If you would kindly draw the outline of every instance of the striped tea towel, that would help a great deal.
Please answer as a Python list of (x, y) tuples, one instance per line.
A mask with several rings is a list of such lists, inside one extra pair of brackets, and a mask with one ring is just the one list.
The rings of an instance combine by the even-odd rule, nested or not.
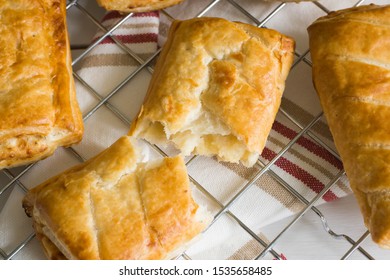
[[(229, 208), (231, 214), (219, 213), (222, 205), (228, 204), (259, 171), (261, 166), (246, 168), (241, 165), (219, 162), (212, 158), (197, 157), (188, 164), (188, 171), (195, 184), (200, 184), (207, 192), (195, 191), (195, 195), (207, 205), (210, 212), (218, 217), (197, 242), (185, 252), (192, 259), (250, 259), (257, 255), (261, 247), (234, 218), (241, 220), (250, 231), (267, 240), (261, 233), (261, 228), (298, 212), (305, 206), (282, 185), (287, 184), (309, 202), (342, 170), (342, 163), (327, 150), (305, 133), (287, 152), (271, 166), (270, 170), (258, 178)], [(134, 14), (115, 30), (112, 37), (106, 37), (76, 65), (79, 78), (77, 82), (77, 94), (84, 114), (86, 131), (82, 142), (74, 148), (83, 158), (87, 159), (104, 149), (128, 131), (130, 123), (136, 116), (144, 98), (153, 70), (146, 67), (139, 70), (140, 65), (149, 60), (158, 49), (158, 42), (163, 42), (170, 22), (165, 19), (160, 26), (160, 16), (158, 12)], [(274, 123), (266, 146), (261, 156), (261, 160), (266, 166), (301, 130), (280, 112)], [(281, 107), (304, 125), (314, 118), (313, 112), (304, 108), (305, 101), (298, 103), (295, 96), (287, 91)], [(316, 204), (331, 201), (351, 193), (344, 175)], [(310, 131), (326, 143), (331, 143), (330, 134), (325, 123), (321, 119)], [(102, 24), (107, 31), (127, 15), (111, 12), (102, 19)], [(107, 104), (98, 106), (104, 98), (112, 95)], [(157, 156), (155, 150), (147, 148), (151, 157)], [(106, 31), (99, 31), (94, 39), (98, 40)], [(137, 58), (132, 58), (127, 49), (136, 54)], [(293, 79), (300, 76), (299, 72), (291, 74)], [(286, 86), (293, 86), (294, 80), (290, 80)]]

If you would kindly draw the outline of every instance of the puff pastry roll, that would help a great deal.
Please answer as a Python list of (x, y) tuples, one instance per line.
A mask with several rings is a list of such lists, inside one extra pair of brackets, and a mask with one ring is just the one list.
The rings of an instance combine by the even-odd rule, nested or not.
[(337, 148), (339, 152), (352, 188), (359, 204), (366, 225), (370, 231), (373, 240), (383, 247), (390, 248), (390, 92), (390, 6), (367, 5), (338, 11), (332, 13), (315, 21), (308, 29), (310, 37), (310, 46), (313, 63), (313, 80)]
[(171, 6), (178, 4), (184, 0), (97, 0), (98, 4), (104, 8), (108, 10), (115, 10), (125, 12), (142, 12), (158, 10)]
[(81, 140), (83, 129), (82, 119), (76, 98), (72, 74), (70, 50), (66, 26), (66, 17), (65, 0), (30, 1), (18, 0), (0, 0), (0, 129), (0, 169), (29, 163), (46, 157), (53, 153), (58, 146), (66, 146)]
[(263, 1), (270, 2), (297, 2), (295, 3), (303, 2), (314, 1), (318, 1), (316, 0), (265, 0)]
[(287, 76), (293, 60), (294, 40), (273, 30), (258, 28), (251, 25), (218, 18), (197, 18), (184, 21), (174, 21), (171, 27), (165, 44), (159, 58), (143, 105), (137, 118), (133, 123), (129, 134), (146, 139), (154, 144), (165, 144), (172, 141), (184, 155), (195, 154), (210, 156), (216, 155), (221, 161), (240, 162), (251, 167), (256, 161), (264, 146), (279, 107)]
[(194, 201), (185, 165), (181, 155), (147, 163), (141, 162), (143, 156), (134, 139), (124, 135), (110, 147), (95, 157), (56, 176), (29, 191), (22, 202), (27, 214), (33, 218), (35, 230), (49, 258), (56, 259), (158, 259), (169, 258), (183, 250), (184, 246), (203, 230), (210, 220), (210, 215)]

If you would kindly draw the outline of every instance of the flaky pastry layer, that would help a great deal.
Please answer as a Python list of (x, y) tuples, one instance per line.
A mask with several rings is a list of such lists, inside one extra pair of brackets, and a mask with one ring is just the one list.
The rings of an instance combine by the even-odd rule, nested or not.
[(264, 0), (262, 1), (271, 2), (295, 2), (297, 3), (302, 2), (315, 1), (317, 0)]
[(159, 10), (168, 7), (178, 4), (184, 0), (97, 0), (98, 4), (104, 8), (108, 10), (113, 10), (125, 12), (143, 12)]
[(70, 51), (66, 26), (66, 0), (29, 1), (25, 0), (0, 0), (0, 136), (0, 168), (9, 167), (30, 163), (48, 156), (59, 146), (66, 146), (81, 140), (83, 129), (82, 117), (77, 103), (72, 74)]
[(241, 162), (248, 166), (253, 165), (262, 151), (279, 107), (287, 76), (293, 60), (294, 40), (273, 30), (258, 28), (248, 24), (233, 22), (219, 18), (197, 18), (188, 20), (173, 22), (167, 39), (159, 58), (143, 105), (137, 119), (133, 123), (129, 135), (144, 138), (153, 143), (162, 144), (173, 142), (184, 155), (195, 154), (211, 156), (215, 155), (221, 160), (233, 162)]
[(390, 106), (390, 6), (367, 5), (334, 12), (317, 20), (309, 27), (310, 45), (313, 63), (313, 80), (337, 148), (339, 152), (352, 188), (356, 196), (364, 218), (365, 223), (371, 233), (373, 240), (383, 247), (390, 248)]
[(33, 218), (35, 230), (49, 258), (60, 259), (164, 259), (179, 251), (204, 229), (210, 220), (210, 215), (194, 201), (185, 165), (182, 157), (178, 156), (148, 163), (140, 162), (142, 151), (137, 148), (134, 139), (124, 136), (107, 149), (95, 157), (56, 176), (29, 191), (22, 202), (27, 214)]

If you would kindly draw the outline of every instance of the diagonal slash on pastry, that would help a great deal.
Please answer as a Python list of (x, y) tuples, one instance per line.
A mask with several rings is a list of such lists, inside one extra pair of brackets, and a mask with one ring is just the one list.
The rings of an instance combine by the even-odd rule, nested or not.
[(211, 220), (211, 216), (194, 201), (190, 184), (183, 158), (180, 156), (142, 163), (142, 150), (137, 147), (136, 140), (124, 135), (110, 147), (95, 157), (56, 176), (29, 191), (22, 202), (27, 214), (33, 218), (35, 230), (49, 259), (159, 259), (170, 258), (180, 253), (204, 230)]

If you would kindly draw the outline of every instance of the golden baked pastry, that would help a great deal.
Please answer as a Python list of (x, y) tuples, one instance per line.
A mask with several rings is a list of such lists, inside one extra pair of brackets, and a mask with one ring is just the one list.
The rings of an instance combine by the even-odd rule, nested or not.
[(185, 164), (181, 156), (145, 163), (141, 162), (143, 153), (136, 145), (135, 140), (127, 136), (123, 136), (110, 147), (95, 157), (56, 176), (29, 191), (22, 202), (27, 214), (33, 218), (35, 230), (49, 258), (58, 259), (158, 259), (174, 257), (184, 246), (204, 229), (210, 220), (210, 216), (193, 199)]
[(28, 0), (0, 0), (0, 129), (0, 169), (30, 163), (48, 156), (59, 146), (66, 146), (81, 140), (83, 131), (82, 117), (76, 99), (71, 64), (71, 57), (66, 25), (66, 17), (65, 0), (50, 0), (44, 1)]
[(294, 40), (273, 30), (258, 28), (251, 25), (218, 18), (197, 18), (184, 21), (175, 21), (171, 26), (168, 37), (159, 58), (143, 105), (137, 119), (133, 122), (129, 134), (135, 137), (143, 138), (155, 144), (166, 144), (168, 140), (174, 143), (184, 155), (195, 154), (211, 156), (216, 155), (221, 161), (240, 162), (248, 166), (253, 165), (262, 151), (279, 107), (287, 76), (293, 60)]
[(316, 0), (265, 0), (263, 1), (270, 2), (297, 2), (295, 3), (303, 2), (314, 1), (318, 1)]
[(352, 188), (359, 204), (366, 224), (371, 233), (373, 240), (383, 247), (390, 248), (390, 112), (390, 5), (385, 6), (367, 5), (334, 12), (315, 21), (308, 29), (310, 37), (310, 46), (313, 63), (313, 74), (314, 84), (320, 98), (324, 113), (327, 119), (337, 148), (339, 152)]
[(107, 10), (115, 10), (125, 12), (142, 12), (158, 10), (178, 4), (184, 0), (97, 0), (98, 4)]

